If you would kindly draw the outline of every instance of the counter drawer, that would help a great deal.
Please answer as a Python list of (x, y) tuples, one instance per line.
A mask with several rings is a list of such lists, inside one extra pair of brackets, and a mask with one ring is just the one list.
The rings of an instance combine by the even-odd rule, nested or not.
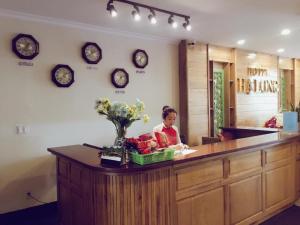
[(265, 150), (266, 153), (265, 158), (266, 165), (282, 160), (287, 159), (292, 156), (292, 149), (290, 144), (284, 144), (286, 145), (282, 145), (270, 148)]
[(217, 180), (221, 180), (223, 177), (223, 161), (221, 160), (214, 160), (216, 161), (211, 161), (203, 163), (199, 163), (199, 165), (190, 166), (182, 169), (179, 169), (175, 171), (176, 175), (176, 189), (179, 190), (186, 188), (192, 187), (192, 186), (204, 184), (205, 185), (209, 183)]
[(262, 162), (261, 151), (257, 151), (249, 153), (245, 154), (242, 154), (234, 156), (228, 158), (229, 162), (229, 177), (232, 176), (236, 175), (241, 173), (250, 172), (254, 170), (262, 168)]

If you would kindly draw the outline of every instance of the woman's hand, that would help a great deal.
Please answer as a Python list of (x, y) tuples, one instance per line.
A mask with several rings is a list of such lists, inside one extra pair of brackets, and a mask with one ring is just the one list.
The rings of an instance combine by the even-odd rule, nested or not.
[(183, 145), (184, 150), (185, 149), (189, 149), (189, 146), (184, 144)]

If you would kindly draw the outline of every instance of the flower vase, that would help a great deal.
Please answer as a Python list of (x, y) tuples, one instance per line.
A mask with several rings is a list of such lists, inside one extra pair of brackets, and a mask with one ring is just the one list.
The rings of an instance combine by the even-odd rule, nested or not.
[(123, 147), (126, 139), (125, 137), (126, 133), (126, 127), (124, 126), (120, 126), (116, 125), (116, 131), (117, 137), (116, 137), (114, 142), (114, 146), (119, 147)]
[(116, 129), (117, 137), (116, 137), (114, 142), (114, 146), (121, 149), (121, 165), (125, 165), (128, 164), (129, 160), (128, 151), (125, 145), (126, 137), (125, 139), (126, 131), (126, 126), (116, 125)]
[(122, 152), (121, 165), (127, 165), (129, 162), (129, 158), (128, 149), (124, 147)]

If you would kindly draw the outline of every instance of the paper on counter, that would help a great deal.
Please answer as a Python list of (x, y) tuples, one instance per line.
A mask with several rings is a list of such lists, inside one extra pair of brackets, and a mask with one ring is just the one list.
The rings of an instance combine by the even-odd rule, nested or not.
[(198, 150), (188, 149), (184, 149), (182, 150), (177, 150), (175, 151), (175, 155), (185, 155), (190, 154)]

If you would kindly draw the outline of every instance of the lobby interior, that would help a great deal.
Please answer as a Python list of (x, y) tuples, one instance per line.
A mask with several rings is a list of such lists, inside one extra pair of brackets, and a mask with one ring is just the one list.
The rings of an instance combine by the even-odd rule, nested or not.
[[(150, 118), (148, 124), (138, 120), (128, 128), (126, 136), (135, 137), (151, 131), (161, 120), (161, 110), (164, 105), (172, 106), (178, 113), (176, 122), (185, 143), (192, 147), (201, 145), (203, 137), (216, 138), (221, 132), (219, 127), (282, 127), (283, 123), (283, 112), (300, 110), (300, 2), (296, 0), (255, 0), (249, 1), (229, 0), (139, 0), (135, 1), (83, 0), (54, 0), (50, 1), (30, 0), (1, 0), (0, 5), (0, 98), (1, 104), (0, 149), (0, 225), (58, 225), (60, 220), (57, 205), (57, 160), (47, 149), (53, 147), (88, 144), (99, 146), (112, 145), (116, 136), (113, 124), (97, 114), (94, 107), (96, 99), (103, 98), (133, 104), (139, 98), (145, 105), (145, 112)], [(294, 205), (300, 194), (300, 140), (291, 143), (291, 163), (293, 170), (295, 192), (292, 198), (277, 205), (270, 214), (266, 214), (268, 199), (263, 197), (259, 205), (249, 203), (255, 212), (235, 221), (226, 208), (230, 206), (224, 203), (225, 210), (223, 224), (240, 224), (293, 225), (300, 224), (300, 208)], [(16, 40), (18, 35), (31, 39), (36, 47), (34, 56), (21, 57)], [(83, 49), (89, 43), (95, 44), (98, 58), (94, 62), (90, 60)], [(68, 83), (55, 77), (56, 72), (61, 66), (68, 70), (72, 78)], [(148, 62), (141, 66), (134, 55), (138, 50)], [(268, 171), (263, 168), (260, 177), (264, 189)], [(125, 83), (117, 76), (116, 71), (127, 74)], [(205, 223), (201, 221), (192, 225), (223, 225)], [(286, 166), (281, 160), (276, 169)], [(140, 19), (135, 19), (136, 12), (140, 14)], [(229, 187), (224, 181), (224, 192)], [(113, 17), (111, 5), (117, 14)], [(247, 177), (255, 176), (251, 170)], [(175, 220), (174, 225), (184, 225)], [(291, 189), (282, 187), (285, 193)], [(265, 157), (262, 149), (262, 162)], [(283, 172), (282, 177), (289, 176)]]

